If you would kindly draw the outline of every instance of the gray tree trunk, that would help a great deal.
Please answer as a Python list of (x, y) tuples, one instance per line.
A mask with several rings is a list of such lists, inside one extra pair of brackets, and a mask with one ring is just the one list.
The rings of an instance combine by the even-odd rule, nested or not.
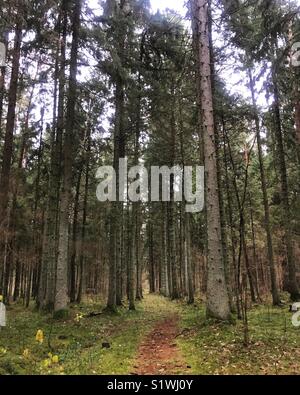
[(69, 233), (69, 220), (70, 206), (72, 194), (73, 168), (73, 146), (75, 122), (75, 112), (77, 88), (77, 67), (80, 23), (81, 5), (81, 0), (74, 0), (72, 31), (73, 34), (71, 52), (68, 100), (66, 119), (66, 129), (63, 153), (64, 153), (63, 183), (61, 196), (60, 209), (59, 239), (58, 244), (58, 254), (56, 274), (56, 289), (54, 310), (56, 314), (67, 309), (68, 301), (68, 255)]
[(280, 106), (279, 97), (279, 93), (274, 66), (272, 69), (272, 79), (274, 91), (274, 127), (277, 149), (278, 160), (281, 182), (281, 187), (283, 219), (285, 234), (285, 239), (286, 251), (289, 275), (289, 292), (293, 301), (300, 299), (300, 295), (296, 277), (296, 267), (293, 246), (291, 224), (292, 220), (289, 197), (289, 190), (284, 146), (281, 122)]
[(272, 293), (273, 303), (275, 305), (280, 305), (280, 298), (278, 288), (278, 283), (277, 276), (274, 259), (273, 248), (273, 243), (271, 230), (270, 217), (269, 202), (266, 179), (265, 171), (261, 138), (259, 121), (255, 96), (255, 90), (254, 83), (251, 70), (249, 68), (248, 75), (249, 73), (250, 88), (252, 99), (252, 103), (254, 110), (255, 125), (256, 129), (259, 162), (260, 170), (262, 191), (263, 195), (264, 215), (264, 223), (267, 239), (267, 244), (268, 258), (270, 273)]
[(209, 33), (209, 22), (208, 11), (210, 2), (206, 0), (195, 0), (194, 9), (195, 14), (194, 17), (198, 22), (199, 38), (199, 51), (197, 55), (199, 60), (200, 74), (201, 107), (200, 111), (203, 128), (206, 177), (206, 198), (208, 246), (207, 256), (208, 260), (207, 299), (207, 316), (220, 320), (229, 320), (231, 315), (228, 292), (226, 282), (225, 271), (222, 250), (221, 223), (217, 176), (217, 161), (215, 149), (214, 118), (213, 100), (212, 93), (211, 60)]

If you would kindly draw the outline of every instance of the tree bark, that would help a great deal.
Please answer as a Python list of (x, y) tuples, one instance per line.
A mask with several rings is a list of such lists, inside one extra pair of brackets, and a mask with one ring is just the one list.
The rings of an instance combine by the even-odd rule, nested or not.
[(233, 202), (231, 190), (230, 186), (230, 182), (228, 170), (228, 159), (226, 147), (226, 127), (224, 117), (222, 117), (223, 142), (225, 173), (226, 190), (228, 207), (228, 213), (230, 230), (231, 244), (232, 267), (234, 274), (234, 292), (236, 300), (237, 315), (240, 320), (242, 318), (240, 302), (239, 293), (239, 282), (237, 266), (237, 256), (236, 252), (237, 244), (237, 240), (233, 215)]
[(2, 229), (5, 225), (6, 214), (9, 198), (10, 175), (13, 150), (13, 139), (15, 123), (17, 94), (21, 52), (22, 36), (22, 19), (18, 17), (15, 30), (15, 37), (13, 53), (12, 68), (8, 97), (8, 105), (5, 138), (4, 144), (0, 181), (0, 229)]
[(280, 305), (280, 298), (278, 288), (278, 283), (277, 276), (274, 259), (273, 248), (273, 243), (271, 231), (269, 201), (267, 189), (267, 185), (265, 171), (261, 138), (259, 121), (256, 101), (254, 83), (251, 70), (249, 68), (248, 72), (250, 84), (250, 88), (252, 99), (252, 103), (254, 110), (254, 118), (256, 130), (257, 140), (258, 154), (260, 170), (262, 191), (263, 195), (264, 215), (264, 223), (267, 240), (268, 261), (269, 265), (271, 282), (273, 305)]
[(199, 51), (197, 55), (199, 60), (200, 75), (201, 106), (200, 111), (203, 128), (206, 177), (206, 198), (207, 220), (208, 248), (207, 254), (208, 262), (207, 297), (207, 315), (219, 320), (229, 320), (231, 315), (228, 292), (226, 282), (225, 271), (222, 250), (220, 207), (217, 178), (217, 162), (215, 150), (215, 128), (212, 89), (211, 66), (211, 58), (209, 34), (209, 22), (208, 11), (210, 2), (206, 0), (195, 0), (194, 9), (194, 17), (197, 21), (199, 28)]
[(273, 107), (274, 113), (274, 126), (277, 146), (277, 150), (281, 183), (282, 206), (283, 212), (283, 221), (285, 233), (285, 240), (289, 277), (289, 292), (293, 301), (300, 299), (300, 295), (296, 277), (296, 267), (293, 246), (291, 224), (292, 220), (289, 197), (289, 188), (288, 184), (287, 171), (283, 139), (280, 110), (279, 91), (274, 67), (272, 67), (272, 79), (274, 94), (274, 103)]
[(54, 105), (53, 108), (53, 123), (51, 137), (51, 153), (49, 177), (46, 216), (43, 239), (43, 250), (41, 264), (38, 298), (38, 308), (48, 311), (53, 311), (54, 307), (55, 291), (55, 277), (57, 258), (57, 250), (59, 206), (59, 198), (61, 179), (61, 172), (62, 140), (64, 124), (65, 86), (66, 47), (67, 27), (67, 9), (66, 0), (62, 0), (62, 6), (61, 15), (59, 15), (59, 20), (57, 30), (58, 37), (57, 42), (57, 51), (55, 57)]
[(84, 258), (84, 244), (85, 240), (87, 219), (88, 201), (89, 182), (90, 171), (91, 149), (91, 126), (88, 122), (87, 129), (87, 138), (86, 161), (86, 165), (85, 184), (84, 188), (83, 209), (82, 219), (81, 236), (80, 248), (79, 259), (79, 279), (77, 299), (76, 298), (77, 304), (81, 302), (84, 286), (85, 281)]
[(162, 219), (161, 224), (161, 285), (160, 292), (163, 296), (168, 297), (169, 295), (168, 267), (167, 239), (166, 232), (166, 222), (167, 212), (166, 203), (162, 201), (161, 206)]
[(69, 218), (70, 206), (72, 191), (73, 170), (74, 152), (73, 142), (75, 134), (74, 132), (75, 122), (75, 113), (77, 89), (77, 69), (79, 37), (81, 6), (81, 0), (74, 0), (72, 30), (73, 36), (72, 41), (70, 67), (70, 73), (68, 99), (66, 119), (66, 129), (63, 154), (64, 161), (63, 176), (63, 182), (60, 205), (60, 219), (59, 230), (58, 253), (56, 276), (56, 289), (54, 309), (56, 313), (67, 309), (68, 301), (68, 258)]
[(81, 181), (83, 168), (81, 167), (78, 173), (76, 189), (75, 198), (74, 208), (72, 234), (70, 265), (70, 283), (69, 288), (70, 302), (73, 303), (76, 301), (76, 269), (77, 247), (77, 237), (79, 208), (80, 192)]
[[(0, 67), (1, 71), (0, 72), (0, 140), (2, 140), (2, 122), (3, 110), (3, 106), (5, 95), (5, 83), (6, 67), (4, 66), (5, 67)], [(8, 34), (6, 33), (4, 33), (2, 34), (3, 38), (3, 42), (5, 46), (6, 51), (7, 53), (7, 45), (8, 47), (7, 38)]]

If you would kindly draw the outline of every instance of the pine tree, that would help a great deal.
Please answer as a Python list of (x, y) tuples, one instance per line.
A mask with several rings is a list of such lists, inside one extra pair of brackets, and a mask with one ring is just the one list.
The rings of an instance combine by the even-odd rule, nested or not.
[(195, 18), (198, 24), (199, 44), (197, 57), (199, 58), (199, 83), (201, 95), (201, 108), (199, 109), (203, 130), (204, 152), (205, 158), (206, 180), (207, 240), (208, 277), (207, 282), (207, 315), (222, 320), (228, 320), (230, 317), (230, 309), (228, 293), (225, 276), (225, 271), (222, 250), (221, 230), (220, 207), (217, 180), (217, 162), (215, 150), (214, 111), (213, 106), (212, 87), (211, 64), (211, 52), (209, 34), (209, 5), (206, 1), (196, 0), (193, 6), (193, 18)]

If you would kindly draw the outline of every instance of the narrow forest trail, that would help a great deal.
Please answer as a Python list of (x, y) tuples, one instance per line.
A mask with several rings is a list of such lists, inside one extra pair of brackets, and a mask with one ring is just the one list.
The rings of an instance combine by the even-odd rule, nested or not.
[(164, 375), (168, 374), (171, 375), (188, 373), (187, 370), (187, 366), (176, 343), (176, 338), (179, 333), (179, 322), (180, 318), (178, 314), (173, 314), (162, 320), (156, 323), (153, 329), (139, 346), (138, 355), (135, 365), (135, 374), (140, 375)]

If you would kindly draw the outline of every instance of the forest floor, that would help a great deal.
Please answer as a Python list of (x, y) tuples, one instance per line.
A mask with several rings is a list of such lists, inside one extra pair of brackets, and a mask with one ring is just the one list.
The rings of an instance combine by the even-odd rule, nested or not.
[[(300, 374), (300, 328), (293, 327), (288, 307), (276, 308), (265, 306), (254, 306), (249, 313), (250, 346), (243, 346), (243, 324), (238, 321), (234, 324), (219, 324), (206, 320), (204, 306), (200, 303), (194, 306), (187, 306), (182, 302), (172, 302), (157, 295), (147, 295), (143, 301), (137, 304), (137, 310), (131, 313), (123, 307), (115, 316), (106, 313), (93, 317), (86, 317), (93, 312), (101, 312), (103, 307), (100, 300), (90, 300), (79, 306), (72, 306), (68, 321), (54, 321), (50, 316), (40, 315), (33, 308), (26, 310), (18, 303), (7, 308), (8, 326), (0, 330), (0, 374), (92, 374), (96, 375), (111, 374), (130, 374), (134, 375), (151, 374), (264, 374)], [(36, 334), (38, 330), (43, 331), (43, 343), (36, 342)]]
[(139, 375), (168, 374), (180, 374), (189, 373), (188, 368), (176, 342), (176, 338), (179, 333), (179, 321), (180, 319), (178, 314), (174, 314), (158, 322), (139, 347), (138, 356), (135, 366), (135, 373)]

